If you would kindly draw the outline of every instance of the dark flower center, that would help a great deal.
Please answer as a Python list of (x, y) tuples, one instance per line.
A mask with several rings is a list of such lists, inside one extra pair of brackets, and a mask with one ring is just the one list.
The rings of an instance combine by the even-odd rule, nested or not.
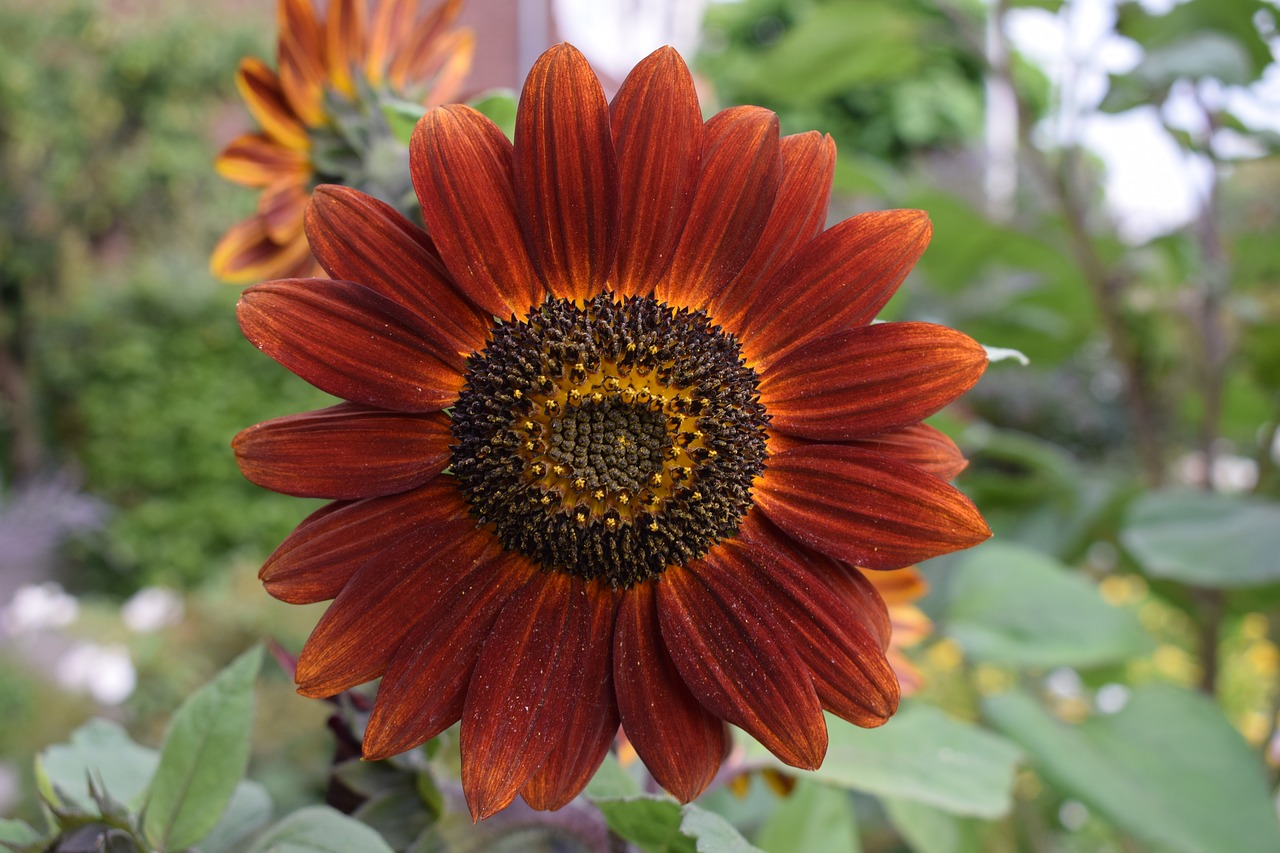
[(733, 535), (752, 504), (751, 482), (764, 469), (768, 417), (758, 398), (756, 373), (743, 363), (737, 340), (713, 324), (702, 311), (675, 310), (649, 297), (615, 298), (605, 293), (580, 307), (568, 300), (549, 298), (524, 321), (497, 321), (489, 344), (467, 360), (466, 384), (454, 409), (451, 468), (480, 523), (491, 527), (504, 547), (524, 553), (546, 568), (626, 588), (705, 554), (714, 543)]

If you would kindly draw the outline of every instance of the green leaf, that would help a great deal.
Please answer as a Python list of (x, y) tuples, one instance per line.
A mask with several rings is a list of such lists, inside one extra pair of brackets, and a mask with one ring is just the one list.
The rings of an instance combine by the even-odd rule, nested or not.
[(622, 767), (615, 756), (608, 754), (584, 791), (587, 797), (594, 800), (611, 799), (619, 799), (638, 795), (642, 793), (642, 789), (635, 779)]
[[(141, 808), (144, 793), (159, 761), (156, 751), (135, 744), (119, 724), (106, 719), (92, 719), (73, 732), (69, 743), (50, 747), (38, 755), (36, 761), (37, 786), (43, 796), (56, 806), (75, 808), (93, 814), (97, 808), (88, 786), (89, 776), (101, 780), (103, 786), (113, 799), (135, 809)], [(63, 796), (59, 797), (54, 791), (55, 787)]]
[(763, 851), (747, 842), (737, 830), (720, 815), (692, 804), (686, 804), (682, 809), (683, 818), (680, 823), (680, 832), (686, 836), (695, 839), (697, 853), (763, 853)]
[(383, 115), (395, 139), (406, 146), (410, 143), (414, 129), (417, 123), (425, 113), (425, 107), (421, 104), (400, 99), (383, 99), (380, 104)]
[(194, 844), (211, 831), (228, 804), (247, 767), (254, 705), (253, 686), (263, 657), (261, 645), (242, 654), (209, 683), (188, 698), (173, 717), (161, 751), (160, 762), (150, 786), (143, 830), (149, 842), (162, 851), (180, 849)]
[(1143, 495), (1132, 506), (1121, 534), (1121, 541), (1148, 575), (1207, 587), (1220, 588), (1258, 585), (1280, 580), (1280, 505), (1242, 497), (1199, 492), (1159, 492)]
[(272, 815), (272, 799), (266, 788), (257, 782), (245, 779), (239, 783), (233, 793), (230, 802), (217, 823), (200, 844), (200, 853), (233, 853), (242, 849), (245, 841), (253, 834), (269, 823)]
[(1263, 853), (1280, 849), (1280, 831), (1260, 762), (1211, 699), (1173, 686), (1156, 684), (1137, 688), (1125, 708), (1111, 716), (1096, 716), (1075, 727), (1057, 720), (1026, 694), (1011, 692), (986, 698), (982, 709), (992, 724), (1026, 748), (1041, 775), (1068, 795), (1076, 798), (1123, 829), (1151, 843), (1179, 851), (1231, 851), (1237, 853)]
[(23, 821), (14, 819), (0, 819), (0, 845), (4, 845), (8, 849), (22, 851), (28, 849), (36, 850), (43, 849), (45, 839), (43, 835)]
[(297, 810), (266, 831), (244, 853), (393, 853), (392, 848), (371, 828), (327, 806), (310, 806)]
[[(879, 796), (899, 797), (923, 802), (953, 813), (996, 818), (1009, 812), (1015, 765), (1020, 755), (1018, 748), (1002, 737), (952, 717), (932, 706), (916, 701), (906, 703), (888, 723), (878, 729), (862, 729), (828, 715), (829, 747), (824, 763), (811, 777), (819, 781)], [(797, 772), (777, 760), (761, 745), (743, 736), (747, 754), (793, 773)]]
[(694, 840), (680, 831), (683, 815), (680, 805), (675, 800), (665, 797), (640, 795), (618, 799), (601, 799), (596, 801), (611, 831), (649, 853), (696, 853), (697, 848)]
[(507, 89), (494, 89), (482, 93), (472, 100), (469, 105), (485, 115), (498, 126), (510, 140), (514, 137), (515, 120), (517, 109), (517, 103), (514, 93)]
[(992, 542), (967, 553), (952, 571), (946, 629), (976, 661), (1015, 666), (1091, 666), (1122, 661), (1145, 654), (1153, 642), (1133, 614), (1105, 603), (1094, 584), (1055, 559), (1030, 548), (1015, 544)]
[(768, 853), (789, 853), (800, 850), (816, 853), (857, 853), (861, 850), (851, 797), (847, 791), (818, 783), (809, 779), (801, 779), (791, 794), (782, 800), (762, 827), (756, 840), (759, 847)]
[(890, 821), (914, 853), (984, 853), (988, 848), (975, 830), (976, 822), (973, 818), (961, 818), (916, 801), (893, 798), (885, 798), (880, 801)]

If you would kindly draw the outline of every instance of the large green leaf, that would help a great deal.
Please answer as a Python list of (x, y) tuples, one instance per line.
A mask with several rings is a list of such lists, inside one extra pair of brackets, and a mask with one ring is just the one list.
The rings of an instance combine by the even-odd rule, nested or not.
[(214, 679), (189, 697), (174, 715), (162, 747), (159, 765), (150, 785), (144, 824), (145, 837), (161, 852), (189, 847), (211, 831), (224, 811), (247, 767), (254, 705), (253, 687), (262, 659), (262, 648), (258, 645), (235, 660)]
[(859, 853), (861, 848), (850, 794), (846, 791), (808, 779), (802, 779), (789, 796), (782, 800), (761, 829), (756, 840), (759, 847), (768, 853), (789, 853), (800, 850), (810, 853)]
[(1118, 662), (1144, 654), (1151, 646), (1150, 638), (1132, 613), (1107, 604), (1099, 595), (1094, 584), (1055, 559), (1033, 549), (1015, 544), (990, 542), (968, 553), (952, 571), (946, 629), (974, 660), (1012, 666), (1088, 666)]
[(159, 761), (159, 755), (154, 751), (134, 743), (123, 728), (114, 721), (94, 718), (87, 722), (71, 734), (69, 743), (52, 746), (40, 753), (36, 760), (37, 785), (43, 796), (56, 805), (73, 808), (92, 814), (97, 813), (97, 807), (89, 792), (88, 779), (101, 780), (102, 787), (114, 800), (136, 809), (141, 807), (143, 795)]
[(392, 853), (392, 848), (371, 828), (327, 806), (310, 806), (297, 810), (276, 824), (259, 837), (245, 853)]
[(894, 798), (884, 798), (881, 802), (890, 821), (914, 853), (983, 853), (987, 849), (977, 831), (978, 822), (972, 818), (964, 818), (944, 812), (919, 802)]
[(982, 710), (994, 726), (1022, 745), (1044, 778), (1132, 834), (1153, 844), (1188, 853), (1216, 852), (1257, 853), (1280, 850), (1280, 829), (1259, 760), (1213, 702), (1202, 695), (1167, 685), (1149, 685), (1137, 689), (1126, 706), (1114, 715), (1096, 716), (1075, 727), (1057, 720), (1027, 695), (1015, 691), (986, 698)]
[[(935, 707), (917, 701), (905, 703), (897, 715), (879, 729), (861, 729), (828, 715), (829, 747), (822, 767), (811, 775), (819, 781), (872, 794), (920, 801), (953, 813), (986, 817), (1000, 817), (1009, 811), (1015, 765), (1020, 755), (1018, 748), (1000, 736), (954, 718)], [(743, 736), (747, 754), (795, 774), (759, 744)]]
[(247, 839), (270, 822), (272, 815), (272, 799), (266, 788), (259, 783), (246, 779), (237, 785), (227, 806), (216, 824), (200, 843), (200, 853), (234, 853), (242, 849)]
[(1274, 503), (1234, 496), (1197, 492), (1160, 492), (1143, 495), (1132, 505), (1121, 534), (1121, 541), (1148, 575), (1213, 588), (1258, 585), (1280, 580), (1280, 507)]

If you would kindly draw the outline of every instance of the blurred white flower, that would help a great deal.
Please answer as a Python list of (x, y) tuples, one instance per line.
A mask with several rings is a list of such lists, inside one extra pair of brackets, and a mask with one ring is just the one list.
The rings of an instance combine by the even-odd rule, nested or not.
[(125, 625), (132, 631), (138, 633), (149, 633), (180, 622), (184, 615), (184, 605), (181, 595), (173, 590), (157, 587), (147, 587), (138, 591), (123, 604), (121, 614)]
[(47, 582), (36, 585), (26, 585), (18, 588), (10, 601), (0, 612), (0, 626), (8, 633), (14, 635), (64, 627), (75, 621), (79, 613), (79, 606), (76, 599), (64, 591), (60, 585), (54, 582)]
[(105, 705), (118, 705), (130, 696), (136, 687), (137, 674), (127, 649), (120, 645), (103, 646), (91, 643), (83, 643), (74, 647), (59, 660), (55, 668), (55, 678), (65, 689), (88, 693), (99, 703)]
[(1130, 688), (1118, 683), (1109, 683), (1099, 688), (1095, 696), (1095, 705), (1098, 711), (1105, 714), (1114, 714), (1122, 710), (1128, 703), (1130, 696)]

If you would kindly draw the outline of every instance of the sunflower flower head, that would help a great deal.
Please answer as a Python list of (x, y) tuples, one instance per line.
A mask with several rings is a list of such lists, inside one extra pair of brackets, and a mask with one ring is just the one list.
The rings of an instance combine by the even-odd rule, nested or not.
[(975, 507), (946, 481), (964, 464), (953, 442), (921, 421), (966, 391), (985, 369), (985, 351), (962, 333), (920, 322), (871, 323), (925, 249), (931, 226), (920, 211), (869, 212), (824, 229), (835, 156), (832, 139), (813, 132), (780, 138), (775, 114), (752, 106), (727, 109), (704, 122), (687, 67), (673, 49), (658, 50), (633, 69), (610, 104), (582, 54), (561, 44), (535, 62), (519, 102), (514, 145), (486, 117), (461, 104), (430, 109), (414, 129), (409, 163), (426, 230), (382, 202), (347, 187), (320, 186), (306, 210), (309, 244), (332, 280), (279, 280), (247, 288), (237, 310), (246, 337), (282, 365), (346, 403), (249, 427), (233, 443), (243, 473), (267, 489), (334, 501), (304, 520), (261, 569), (269, 593), (291, 603), (334, 600), (299, 655), (298, 691), (319, 698), (382, 677), (362, 748), (369, 759), (407, 751), (461, 720), (462, 784), (474, 818), (488, 817), (521, 795), (533, 808), (558, 809), (584, 788), (621, 728), (655, 780), (683, 802), (700, 794), (726, 758), (733, 723), (795, 768), (817, 768), (827, 749), (825, 710), (859, 726), (880, 726), (896, 710), (900, 686), (887, 659), (889, 610), (865, 575), (974, 545), (990, 534)]
[(302, 219), (312, 189), (323, 182), (355, 187), (400, 207), (413, 202), (413, 191), (404, 164), (404, 144), (395, 137), (387, 115), (413, 103), (434, 106), (454, 99), (470, 66), (474, 41), (471, 31), (452, 27), (462, 0), (433, 3), (422, 0), (335, 0), (318, 6), (315, 0), (278, 0), (278, 70), (255, 57), (242, 60), (236, 85), (261, 130), (236, 137), (220, 154), (214, 166), (227, 179), (262, 191), (255, 213), (229, 230), (212, 253), (211, 270), (218, 279), (242, 284), (269, 278), (323, 274), (308, 246)]

